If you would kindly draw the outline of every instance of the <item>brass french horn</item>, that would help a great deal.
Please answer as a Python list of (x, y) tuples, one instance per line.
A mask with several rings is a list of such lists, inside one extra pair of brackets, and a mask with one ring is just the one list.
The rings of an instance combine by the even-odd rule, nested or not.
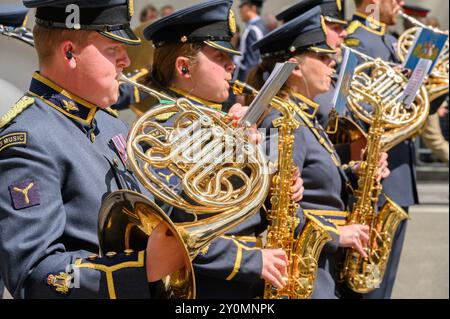
[[(441, 53), (435, 66), (426, 83), (426, 87), (429, 94), (429, 101), (431, 102), (449, 92), (449, 42), (448, 39)], [(416, 27), (405, 30), (400, 37), (397, 44), (397, 55), (402, 62), (405, 60), (410, 49), (413, 44), (415, 35), (419, 27), (426, 28), (430, 28), (414, 18), (401, 11), (398, 13), (404, 18), (412, 22)], [(448, 34), (448, 30), (444, 31), (438, 29), (432, 28), (434, 32)]]
[[(131, 81), (123, 76), (119, 79), (132, 84), (159, 99), (160, 104), (147, 112), (133, 125), (127, 141), (128, 165), (140, 182), (157, 198), (168, 205), (182, 209), (193, 216), (194, 222), (174, 223), (150, 198), (131, 191), (118, 191), (111, 194), (104, 200), (99, 217), (99, 235), (101, 252), (120, 251), (126, 249), (143, 250), (155, 227), (163, 223), (182, 245), (185, 262), (184, 268), (170, 274), (162, 279), (157, 294), (165, 298), (195, 298), (195, 277), (191, 261), (214, 240), (250, 217), (259, 210), (269, 192), (269, 172), (262, 146), (256, 146), (249, 142), (243, 128), (235, 128), (226, 121), (222, 115), (206, 107), (195, 105), (185, 98), (176, 99), (155, 90)], [(170, 128), (161, 125), (159, 118), (172, 114), (174, 121)], [(206, 214), (210, 216), (200, 220), (196, 217)]]
[(415, 136), (423, 126), (429, 113), (430, 105), (427, 92), (424, 86), (421, 86), (417, 95), (412, 105), (405, 107), (402, 100), (404, 91), (408, 82), (408, 78), (400, 72), (396, 71), (384, 61), (377, 59), (373, 61), (364, 63), (357, 67), (354, 74), (351, 91), (351, 98), (348, 99), (348, 106), (351, 111), (357, 118), (370, 125), (372, 124), (373, 116), (373, 110), (364, 103), (362, 97), (353, 89), (356, 87), (370, 91), (377, 94), (381, 99), (380, 103), (383, 107), (385, 131), (382, 137), (382, 151), (386, 152), (399, 143)]
[[(356, 50), (343, 46), (367, 61), (358, 66), (355, 70), (353, 77), (352, 86), (350, 89), (350, 97), (347, 102), (347, 106), (354, 116), (370, 126), (373, 120), (373, 109), (364, 100), (362, 95), (358, 94), (355, 88), (369, 90), (381, 98), (380, 102), (383, 106), (385, 131), (382, 137), (382, 151), (386, 152), (399, 143), (413, 137), (418, 134), (425, 123), (429, 113), (430, 107), (430, 102), (428, 93), (425, 85), (421, 86), (411, 106), (405, 107), (402, 100), (404, 91), (409, 81), (406, 75), (394, 68), (394, 64), (378, 59), (374, 59), (363, 54)], [(365, 135), (361, 129), (357, 135)]]

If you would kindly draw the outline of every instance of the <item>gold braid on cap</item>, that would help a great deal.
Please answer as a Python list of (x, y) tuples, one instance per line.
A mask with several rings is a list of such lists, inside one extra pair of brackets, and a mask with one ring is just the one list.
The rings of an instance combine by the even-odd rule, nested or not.
[(236, 21), (234, 13), (230, 8), (229, 14), (229, 18), (228, 19), (229, 23), (229, 27), (232, 34), (235, 34), (237, 30)]
[(341, 0), (336, 0), (336, 4), (339, 11), (340, 13), (342, 10), (342, 5)]
[(134, 13), (134, 3), (133, 1), (135, 0), (128, 0), (129, 18), (130, 16), (130, 18), (133, 17)]

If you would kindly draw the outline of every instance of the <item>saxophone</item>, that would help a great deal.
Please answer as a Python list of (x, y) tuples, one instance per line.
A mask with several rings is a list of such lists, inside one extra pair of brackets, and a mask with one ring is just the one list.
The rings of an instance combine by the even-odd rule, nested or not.
[[(278, 173), (272, 178), (272, 193), (270, 198), (271, 208), (267, 215), (269, 223), (265, 248), (276, 249), (284, 249), (289, 262), (287, 283), (284, 289), (275, 289), (271, 284), (266, 282), (264, 292), (264, 299), (305, 299), (310, 297), (313, 291), (318, 265), (318, 260), (323, 247), (327, 242), (332, 240), (331, 235), (313, 220), (308, 219), (299, 237), (295, 239), (295, 230), (299, 223), (297, 215), (298, 204), (292, 200), (291, 185), (296, 168), (293, 162), (294, 130), (298, 128), (300, 123), (296, 118), (296, 113), (293, 105), (276, 96), (272, 101), (272, 105), (281, 113), (281, 117), (274, 121), (274, 127), (278, 128)], [(246, 84), (236, 81), (231, 86), (236, 95), (245, 92), (252, 92), (251, 95), (257, 95), (257, 91)]]
[[(392, 141), (387, 142), (385, 138), (387, 127), (387, 105), (382, 96), (377, 90), (375, 85), (366, 86), (354, 80), (350, 93), (350, 101), (355, 100), (368, 102), (372, 108), (371, 123), (367, 138), (367, 142), (364, 159), (361, 163), (361, 172), (358, 182), (358, 188), (354, 193), (356, 202), (346, 224), (357, 224), (368, 225), (370, 229), (369, 240), (367, 250), (368, 258), (364, 258), (354, 249), (347, 250), (343, 268), (340, 274), (340, 278), (346, 281), (348, 286), (354, 291), (360, 293), (367, 293), (379, 287), (382, 281), (392, 247), (394, 236), (400, 222), (408, 218), (407, 213), (386, 196), (386, 203), (376, 215), (376, 209), (382, 188), (380, 183), (376, 179), (380, 153), (393, 145)], [(407, 112), (414, 114), (418, 105), (414, 104), (410, 109), (403, 106), (404, 118)], [(400, 125), (396, 130), (406, 132), (410, 125)], [(400, 82), (400, 79), (394, 76), (394, 82)], [(350, 103), (350, 107), (355, 109), (355, 103)], [(420, 127), (420, 120), (413, 116), (418, 124)], [(374, 66), (381, 62), (376, 60)]]

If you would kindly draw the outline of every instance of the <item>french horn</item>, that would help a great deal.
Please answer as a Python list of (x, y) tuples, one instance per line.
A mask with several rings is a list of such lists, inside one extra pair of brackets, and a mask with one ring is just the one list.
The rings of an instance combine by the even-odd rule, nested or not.
[[(363, 96), (357, 92), (364, 89), (378, 95), (383, 106), (385, 131), (381, 139), (383, 153), (391, 149), (391, 148), (401, 142), (417, 135), (425, 124), (430, 108), (429, 96), (427, 91), (425, 85), (421, 86), (412, 104), (406, 107), (403, 102), (404, 92), (409, 80), (407, 76), (398, 70), (394, 68), (393, 64), (379, 59), (374, 59), (364, 55), (355, 49), (347, 48), (367, 61), (358, 66), (355, 70), (347, 104), (354, 117), (371, 126), (373, 119), (373, 109), (364, 100)], [(365, 134), (361, 130), (360, 134)]]
[[(163, 298), (195, 298), (195, 277), (191, 261), (215, 239), (224, 234), (256, 213), (262, 205), (269, 191), (269, 171), (263, 148), (248, 141), (244, 128), (234, 127), (222, 114), (203, 106), (195, 105), (186, 98), (175, 99), (163, 93), (131, 81), (122, 75), (121, 80), (132, 84), (160, 100), (160, 104), (148, 111), (133, 125), (127, 140), (128, 165), (142, 185), (158, 199), (164, 203), (183, 210), (194, 217), (192, 222), (174, 223), (150, 198), (132, 191), (118, 191), (111, 194), (104, 200), (99, 216), (99, 239), (102, 253), (109, 251), (121, 251), (125, 249), (144, 250), (154, 229), (162, 222), (182, 245), (185, 262), (185, 267), (162, 278), (157, 290), (157, 295)], [(163, 126), (158, 118), (173, 114), (173, 123), (170, 128)]]

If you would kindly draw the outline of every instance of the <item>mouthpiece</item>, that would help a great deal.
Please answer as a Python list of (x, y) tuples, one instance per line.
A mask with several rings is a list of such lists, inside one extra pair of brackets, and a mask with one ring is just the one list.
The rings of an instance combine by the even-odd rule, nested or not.
[(234, 94), (237, 95), (247, 95), (256, 96), (258, 93), (258, 91), (254, 89), (254, 88), (247, 84), (237, 80), (233, 81), (228, 81), (231, 87)]

